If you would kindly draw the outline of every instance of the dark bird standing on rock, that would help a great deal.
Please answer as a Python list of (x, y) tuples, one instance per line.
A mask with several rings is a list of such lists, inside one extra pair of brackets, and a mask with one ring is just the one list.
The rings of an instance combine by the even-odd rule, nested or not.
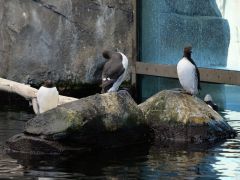
[(110, 92), (116, 92), (123, 81), (125, 80), (127, 72), (128, 64), (128, 60), (126, 56), (122, 53), (120, 52), (116, 52), (105, 50), (102, 55), (107, 61), (104, 66), (103, 68), (102, 77), (102, 86), (101, 84), (102, 89), (101, 93)]
[(184, 90), (188, 93), (192, 95), (194, 95), (198, 94), (199, 90), (201, 89), (200, 84), (200, 76), (199, 71), (195, 63), (191, 57), (192, 49), (192, 47), (185, 47), (184, 50), (184, 54), (182, 59), (178, 62), (177, 67), (177, 72), (180, 83)]

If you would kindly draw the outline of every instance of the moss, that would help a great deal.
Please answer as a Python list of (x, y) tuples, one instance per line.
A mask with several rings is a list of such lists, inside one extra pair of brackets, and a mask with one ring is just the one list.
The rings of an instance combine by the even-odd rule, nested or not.
[(206, 117), (202, 116), (197, 116), (199, 117), (195, 116), (192, 116), (194, 117), (189, 117), (189, 121), (190, 123), (201, 124), (206, 123), (211, 119), (206, 119)]
[(124, 88), (130, 89), (132, 85), (131, 86), (131, 81), (124, 81), (121, 85), (121, 86), (119, 87)]
[(116, 122), (120, 120), (119, 119), (115, 119), (113, 122), (111, 118), (106, 117), (103, 119), (104, 125), (104, 126), (106, 129), (106, 130), (111, 132), (115, 131), (121, 126), (122, 122)]
[(166, 123), (175, 124), (179, 122), (183, 124), (193, 123), (196, 124), (202, 124), (207, 122), (211, 119), (222, 119), (221, 116), (214, 112), (209, 109), (206, 104), (196, 97), (190, 96), (180, 92), (168, 90), (169, 91), (162, 91), (150, 98), (145, 102), (139, 105), (145, 116), (148, 121), (152, 123)]
[(78, 113), (76, 111), (68, 110), (65, 119), (66, 117), (67, 124), (68, 122), (68, 127), (72, 130), (79, 129), (80, 126), (81, 128), (84, 124), (84, 120), (82, 116)]
[(126, 125), (129, 127), (133, 125), (134, 126), (137, 124), (146, 124), (145, 118), (141, 117), (139, 114), (132, 114), (127, 118), (126, 123), (127, 121)]

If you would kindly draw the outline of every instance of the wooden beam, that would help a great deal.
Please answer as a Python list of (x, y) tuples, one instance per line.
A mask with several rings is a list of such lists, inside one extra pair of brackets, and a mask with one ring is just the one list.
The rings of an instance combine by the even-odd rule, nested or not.
[[(220, 69), (200, 68), (199, 67), (200, 74), (200, 78), (202, 82), (206, 82), (217, 83), (235, 85), (240, 85), (240, 71), (236, 71)], [(172, 78), (178, 78), (177, 76), (176, 65), (175, 65), (153, 64), (140, 62), (136, 62), (136, 73), (139, 74), (155, 76), (167, 77)]]
[(139, 74), (155, 76), (167, 77), (172, 78), (177, 78), (176, 66), (174, 65), (152, 64), (148, 63), (136, 62), (136, 73)]
[(200, 73), (201, 81), (217, 83), (225, 84), (236, 85), (240, 85), (240, 72), (238, 71), (227, 70), (219, 69), (218, 69), (200, 68)]
[[(6, 91), (4, 92), (14, 93), (19, 95), (25, 98), (26, 100), (33, 101), (33, 104), (35, 104), (35, 102), (36, 94), (38, 90), (29, 86), (29, 85), (24, 84), (13, 81), (6, 79), (0, 78), (0, 91)], [(78, 100), (77, 98), (69, 97), (60, 95), (59, 98), (59, 105), (74, 101)]]

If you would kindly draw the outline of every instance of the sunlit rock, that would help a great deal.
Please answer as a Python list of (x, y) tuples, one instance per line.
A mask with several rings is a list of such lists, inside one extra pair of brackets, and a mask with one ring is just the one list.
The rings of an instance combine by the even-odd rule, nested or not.
[(206, 104), (205, 102), (194, 96), (189, 95), (177, 90), (166, 90), (158, 93), (139, 105), (144, 114), (149, 126), (153, 129), (156, 140), (170, 140), (182, 142), (202, 143), (203, 142), (212, 142), (228, 138), (233, 137), (237, 134), (220, 115)]

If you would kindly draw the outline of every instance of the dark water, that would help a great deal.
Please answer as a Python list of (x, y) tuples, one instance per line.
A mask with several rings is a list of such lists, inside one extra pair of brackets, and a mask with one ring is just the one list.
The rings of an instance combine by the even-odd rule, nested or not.
[[(4, 142), (10, 137), (22, 131), (26, 121), (34, 116), (27, 104), (17, 106), (16, 104), (0, 102), (0, 144), (1, 148), (0, 159), (0, 179), (41, 179), (43, 180), (64, 179), (147, 179), (151, 180), (158, 179), (240, 179), (240, 138), (230, 139), (224, 142), (211, 147), (195, 147), (171, 145), (171, 147), (155, 145), (141, 147), (137, 147), (133, 149), (121, 150), (113, 152), (100, 152), (97, 154), (90, 154), (82, 156), (73, 156), (65, 157), (61, 156), (43, 157), (32, 157), (21, 155), (6, 155), (2, 149)], [(225, 117), (230, 125), (239, 132), (240, 130), (240, 120), (236, 120), (240, 118), (240, 112), (230, 111), (227, 110), (222, 113)]]

